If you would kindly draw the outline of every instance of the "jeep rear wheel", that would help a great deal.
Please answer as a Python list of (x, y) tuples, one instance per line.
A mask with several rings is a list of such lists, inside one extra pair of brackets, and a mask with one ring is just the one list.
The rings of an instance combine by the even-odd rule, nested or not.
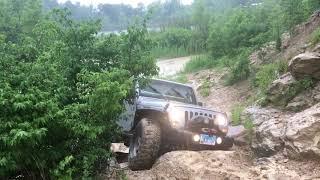
[(157, 157), (160, 147), (161, 139), (161, 129), (159, 124), (155, 122), (154, 123), (151, 119), (143, 118), (137, 125), (135, 129), (135, 132), (133, 136), (130, 141), (129, 156), (128, 160), (129, 164), (129, 168), (132, 170), (139, 170), (150, 169), (152, 166), (154, 162)]

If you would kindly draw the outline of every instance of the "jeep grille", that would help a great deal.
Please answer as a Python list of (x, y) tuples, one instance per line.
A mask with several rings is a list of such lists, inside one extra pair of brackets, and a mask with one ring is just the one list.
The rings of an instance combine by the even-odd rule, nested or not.
[(193, 117), (198, 116), (203, 116), (211, 118), (211, 119), (214, 118), (214, 115), (210, 113), (195, 112), (193, 111), (185, 111), (185, 127), (187, 127), (189, 120), (191, 120)]

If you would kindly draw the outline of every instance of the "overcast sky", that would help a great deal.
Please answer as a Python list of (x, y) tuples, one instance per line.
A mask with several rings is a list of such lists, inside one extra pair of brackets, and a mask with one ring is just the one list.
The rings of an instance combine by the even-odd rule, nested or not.
[[(129, 4), (135, 7), (137, 6), (137, 4), (141, 2), (142, 3), (146, 5), (147, 5), (157, 0), (70, 0), (71, 2), (76, 3), (74, 2), (79, 2), (83, 5), (88, 5), (93, 4), (95, 6), (102, 3), (109, 4), (121, 4), (121, 3), (125, 4)], [(180, 1), (184, 4), (190, 4), (194, 1), (192, 0), (182, 0)], [(68, 1), (68, 0), (58, 0), (58, 2), (63, 2), (61, 3)]]

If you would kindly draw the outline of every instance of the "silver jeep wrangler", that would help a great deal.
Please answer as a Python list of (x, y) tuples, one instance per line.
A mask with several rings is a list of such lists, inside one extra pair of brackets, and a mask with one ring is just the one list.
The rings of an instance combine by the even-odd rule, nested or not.
[(182, 84), (169, 81), (153, 79), (143, 88), (136, 87), (136, 98), (134, 102), (130, 104), (126, 104), (127, 111), (122, 117), (119, 123), (128, 136), (129, 154), (128, 161), (130, 170), (137, 170), (150, 169), (156, 159), (165, 147), (175, 145), (189, 149), (197, 148), (220, 149), (227, 149), (233, 146), (233, 142), (231, 138), (226, 137), (229, 122), (225, 113), (219, 112), (205, 108), (197, 99), (194, 91), (192, 87)]

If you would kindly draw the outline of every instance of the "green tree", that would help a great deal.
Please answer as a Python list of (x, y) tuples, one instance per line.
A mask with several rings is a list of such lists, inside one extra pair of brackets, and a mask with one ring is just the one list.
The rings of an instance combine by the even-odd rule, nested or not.
[(284, 13), (283, 20), (284, 24), (286, 28), (290, 30), (290, 32), (293, 32), (293, 29), (295, 25), (302, 22), (305, 18), (304, 13), (303, 2), (300, 0), (281, 0), (280, 2), (281, 6), (283, 9), (283, 15)]
[(1, 0), (0, 14), (7, 19), (0, 21), (0, 150), (0, 176), (4, 178), (11, 178), (21, 174), (26, 178), (37, 179), (57, 179), (61, 178), (68, 179), (82, 177), (93, 177), (101, 165), (106, 164), (110, 154), (108, 150), (110, 143), (118, 138), (118, 128), (116, 124), (118, 116), (122, 111), (122, 101), (130, 97), (133, 79), (148, 77), (157, 73), (155, 62), (150, 55), (150, 44), (145, 25), (135, 26), (129, 29), (127, 34), (119, 35), (99, 36), (98, 32), (101, 26), (99, 21), (77, 22), (72, 20), (70, 12), (63, 10), (55, 10), (48, 14), (41, 14), (42, 8), (39, 1), (19, 1)]

